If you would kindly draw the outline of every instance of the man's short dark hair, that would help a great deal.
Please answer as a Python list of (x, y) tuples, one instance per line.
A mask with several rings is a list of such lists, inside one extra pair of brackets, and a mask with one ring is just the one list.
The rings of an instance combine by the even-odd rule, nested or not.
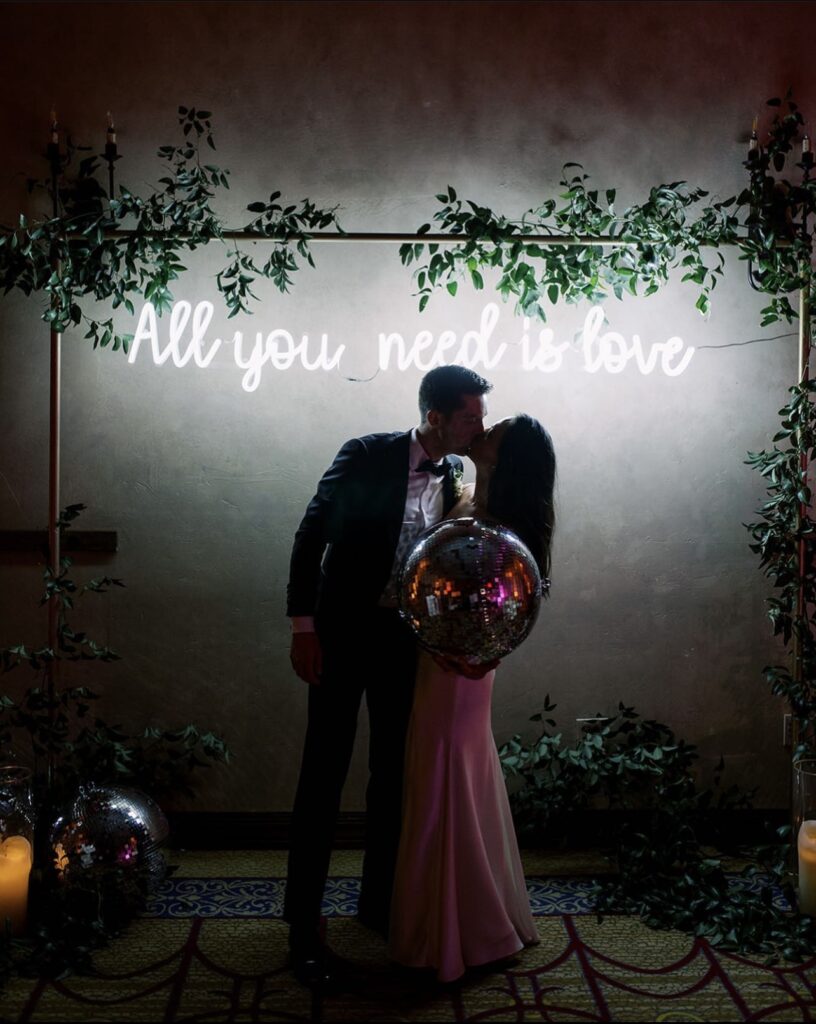
[(448, 417), (463, 405), (463, 396), (470, 395), (481, 396), (492, 390), (493, 385), (471, 369), (458, 365), (445, 365), (433, 369), (426, 373), (421, 382), (418, 396), (419, 410), (423, 421), (430, 410), (435, 410)]

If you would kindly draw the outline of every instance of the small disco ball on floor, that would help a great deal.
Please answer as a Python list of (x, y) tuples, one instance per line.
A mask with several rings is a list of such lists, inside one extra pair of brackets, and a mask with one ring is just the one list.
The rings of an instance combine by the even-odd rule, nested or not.
[(138, 871), (145, 882), (148, 892), (154, 892), (167, 871), (161, 848), (169, 833), (168, 823), (162, 811), (152, 799), (138, 790), (110, 785), (83, 786), (71, 805), (52, 825), (51, 838), (55, 866), (60, 877), (68, 884), (91, 876), (96, 872), (120, 868), (126, 871)]
[(470, 518), (445, 521), (416, 543), (403, 564), (398, 589), (400, 610), (422, 646), (436, 654), (465, 660), (474, 665), (483, 664), (506, 656), (526, 638), (535, 622), (540, 602), (541, 580), (537, 565), (529, 550), (513, 532), (501, 526)]

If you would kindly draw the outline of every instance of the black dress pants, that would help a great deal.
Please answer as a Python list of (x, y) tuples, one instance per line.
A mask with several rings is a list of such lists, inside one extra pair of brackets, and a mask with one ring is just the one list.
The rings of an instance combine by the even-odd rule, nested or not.
[(416, 671), (416, 648), (412, 635), (395, 610), (374, 608), (345, 623), (337, 619), (317, 623), (323, 651), (323, 672), (321, 685), (309, 687), (308, 723), (298, 786), (292, 815), (284, 919), (303, 935), (317, 929), (342, 792), (352, 754), (361, 699), (365, 693), (370, 725), (369, 781), (366, 793), (366, 833), (359, 913), (384, 929), (387, 925), (401, 823), (404, 751)]

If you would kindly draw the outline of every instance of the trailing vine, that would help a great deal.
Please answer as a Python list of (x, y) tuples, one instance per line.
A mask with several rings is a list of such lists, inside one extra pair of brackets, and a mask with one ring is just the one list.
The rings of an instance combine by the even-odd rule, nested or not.
[[(452, 185), (435, 197), (443, 206), (416, 233), (422, 235), (432, 230), (467, 236), (465, 244), (411, 243), (400, 247), (402, 264), (419, 263), (414, 272), (420, 311), (424, 309), (434, 291), (444, 287), (454, 296), (465, 279), (477, 290), (484, 288), (484, 273), (494, 271), (498, 276), (495, 288), (505, 298), (516, 297), (516, 312), (546, 320), (546, 302), (600, 302), (611, 293), (619, 299), (625, 294), (650, 296), (669, 281), (671, 270), (680, 269), (681, 280), (699, 286), (696, 308), (704, 315), (709, 312), (712, 292), (723, 273), (724, 259), (718, 247), (736, 246), (740, 259), (753, 261), (752, 284), (769, 295), (769, 304), (762, 311), (762, 326), (797, 317), (787, 294), (804, 286), (813, 289), (809, 219), (815, 209), (816, 183), (809, 180), (810, 163), (797, 163), (805, 178), (799, 185), (775, 176), (784, 169), (805, 121), (788, 94), (785, 101), (787, 113), (781, 114), (782, 100), (772, 99), (767, 104), (776, 111), (764, 147), (758, 147), (745, 165), (751, 182), (739, 195), (703, 204), (709, 192), (680, 181), (651, 188), (647, 200), (616, 211), (616, 189), (588, 189), (589, 177), (578, 163), (566, 163), (560, 183), (562, 206), (550, 198), (514, 221), (470, 200), (461, 201)], [(559, 239), (572, 240), (582, 237), (606, 238), (611, 244), (559, 244)], [(522, 241), (525, 235), (547, 236), (547, 244)]]
[[(44, 592), (40, 604), (55, 601), (58, 607), (57, 648), (19, 644), (0, 648), (0, 673), (7, 674), (23, 666), (34, 672), (34, 682), (15, 697), (7, 693), (0, 694), (0, 749), (12, 751), (15, 757), (32, 767), (36, 806), (59, 807), (76, 792), (77, 785), (88, 781), (138, 786), (157, 798), (181, 791), (190, 794), (189, 773), (210, 763), (229, 763), (230, 752), (222, 737), (191, 724), (170, 730), (150, 725), (138, 736), (130, 736), (119, 724), (112, 724), (93, 712), (100, 695), (89, 687), (66, 678), (50, 698), (44, 679), (46, 667), (53, 662), (86, 666), (89, 661), (110, 662), (120, 659), (117, 652), (73, 627), (70, 620), (76, 601), (89, 594), (105, 594), (112, 587), (124, 587), (122, 580), (102, 575), (79, 584), (69, 576), (72, 560), (63, 556), (58, 575), (46, 568)], [(86, 506), (70, 505), (59, 516), (61, 537)], [(52, 779), (47, 778), (49, 762), (57, 767)]]
[[(45, 191), (58, 204), (59, 215), (32, 222), (21, 214), (17, 226), (0, 228), (0, 286), (7, 292), (16, 288), (26, 293), (43, 292), (50, 300), (41, 317), (59, 331), (84, 325), (94, 346), (127, 352), (133, 335), (117, 332), (112, 318), (101, 320), (87, 316), (82, 307), (85, 301), (109, 301), (112, 308), (134, 313), (132, 295), (152, 302), (159, 313), (171, 308), (173, 297), (171, 286), (185, 270), (181, 255), (215, 241), (224, 243), (224, 224), (212, 205), (219, 189), (229, 189), (229, 171), (202, 161), (201, 145), (215, 149), (210, 112), (181, 106), (177, 109), (182, 136), (181, 144), (159, 146), (158, 156), (168, 169), (147, 199), (122, 184), (116, 196), (108, 196), (95, 178), (100, 166), (95, 156), (81, 159), (76, 177), (69, 180), (64, 173), (80, 149), (69, 145), (55, 195), (52, 181), (29, 181), (29, 191)], [(279, 204), (280, 192), (273, 192), (267, 201), (253, 201), (246, 209), (257, 215), (242, 228), (246, 232), (274, 241), (269, 257), (260, 265), (234, 242), (227, 264), (216, 274), (216, 282), (231, 316), (248, 311), (252, 284), (259, 278), (269, 279), (282, 293), (288, 290), (301, 258), (314, 267), (308, 234), (333, 226), (339, 230), (334, 211), (321, 209), (307, 199), (298, 204)]]
[(790, 664), (765, 666), (763, 673), (773, 693), (787, 700), (796, 724), (798, 740), (793, 753), (794, 759), (814, 754), (816, 747), (814, 728), (816, 721), (816, 640), (814, 636), (816, 591), (814, 560), (816, 553), (816, 525), (811, 506), (811, 489), (802, 468), (816, 460), (816, 409), (813, 402), (816, 381), (806, 380), (789, 389), (790, 400), (780, 411), (781, 425), (773, 440), (772, 448), (748, 455), (747, 463), (759, 472), (766, 482), (768, 497), (757, 511), (759, 520), (745, 525), (752, 537), (751, 550), (758, 554), (763, 572), (772, 582), (776, 594), (766, 600), (774, 634), (780, 636), (788, 649), (795, 643), (799, 663), (797, 672), (792, 657)]
[[(651, 188), (648, 200), (617, 213), (615, 209), (616, 190), (607, 189), (602, 200), (598, 191), (587, 187), (588, 176), (579, 164), (567, 163), (560, 183), (562, 206), (551, 200), (525, 212), (520, 220), (512, 221), (470, 201), (463, 203), (452, 186), (436, 197), (444, 206), (432, 216), (441, 232), (468, 236), (464, 244), (446, 247), (439, 243), (428, 243), (426, 260), (415, 271), (420, 311), (425, 308), (434, 290), (444, 286), (454, 296), (462, 279), (468, 279), (478, 291), (484, 287), (484, 271), (498, 272), (497, 290), (504, 299), (515, 295), (517, 312), (546, 320), (545, 303), (590, 301), (598, 304), (611, 292), (620, 300), (624, 293), (651, 295), (667, 282), (672, 268), (683, 268), (683, 281), (691, 281), (701, 287), (696, 306), (703, 313), (709, 312), (710, 294), (723, 272), (724, 258), (715, 246), (737, 242), (738, 217), (730, 211), (736, 202), (734, 197), (708, 206), (692, 221), (688, 213), (709, 194), (701, 189), (687, 189), (683, 181)], [(401, 260), (406, 266), (426, 255), (424, 243), (411, 243), (400, 247)], [(559, 238), (606, 237), (615, 245), (558, 244)], [(525, 235), (544, 235), (553, 240), (542, 245), (520, 239)], [(418, 228), (418, 235), (430, 232), (430, 222)]]
[[(758, 471), (766, 483), (768, 498), (757, 511), (758, 520), (745, 526), (752, 536), (751, 550), (758, 554), (763, 572), (772, 581), (776, 594), (768, 599), (768, 612), (774, 631), (793, 652), (789, 665), (767, 666), (763, 671), (773, 693), (786, 699), (797, 726), (798, 739), (793, 752), (794, 760), (816, 752), (816, 640), (814, 636), (816, 589), (814, 566), (816, 520), (813, 514), (809, 478), (816, 455), (816, 410), (812, 401), (816, 385), (807, 374), (789, 389), (789, 401), (778, 411), (782, 421), (769, 449), (748, 454), (747, 464)], [(748, 238), (743, 244), (744, 252), (753, 260), (753, 285), (771, 296), (763, 312), (763, 325), (782, 319), (792, 322), (797, 316), (787, 295), (802, 288), (808, 296), (811, 338), (816, 313), (811, 227), (816, 208), (816, 183), (809, 178), (813, 160), (803, 158), (795, 165), (803, 172), (800, 184), (773, 175), (783, 170), (804, 120), (795, 103), (787, 99), (787, 113), (774, 117), (767, 146), (751, 161), (751, 183), (742, 198), (749, 203)], [(769, 103), (781, 107), (779, 99)]]

